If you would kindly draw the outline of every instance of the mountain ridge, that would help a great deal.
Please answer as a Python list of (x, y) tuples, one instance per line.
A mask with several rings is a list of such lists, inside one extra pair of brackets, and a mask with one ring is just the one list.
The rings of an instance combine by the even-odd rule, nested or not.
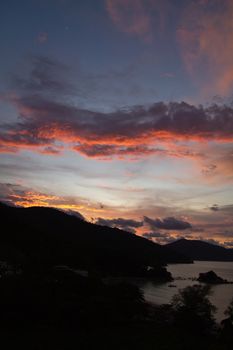
[(39, 207), (31, 207), (27, 208), (17, 207), (11, 207), (1, 203), (0, 208), (2, 226), (7, 228), (0, 235), (0, 244), (3, 248), (0, 251), (0, 258), (7, 258), (12, 260), (25, 261), (30, 264), (63, 264), (86, 269), (98, 269), (114, 273), (133, 273), (146, 266), (154, 266), (159, 264), (192, 262), (188, 258), (165, 247), (133, 234), (119, 229), (96, 225), (82, 220), (55, 208)]
[(165, 245), (167, 247), (177, 252), (177, 253), (182, 252), (186, 256), (193, 260), (214, 261), (233, 261), (233, 249), (228, 249), (223, 247), (219, 245), (211, 244), (211, 243), (199, 240), (190, 240), (182, 238), (182, 239), (176, 241)]

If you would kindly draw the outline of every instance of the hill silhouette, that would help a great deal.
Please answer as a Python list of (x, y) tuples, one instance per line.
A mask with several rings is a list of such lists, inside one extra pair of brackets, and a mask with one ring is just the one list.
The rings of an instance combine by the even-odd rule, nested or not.
[(233, 261), (233, 250), (225, 248), (221, 246), (216, 245), (202, 241), (198, 240), (193, 240), (181, 239), (174, 242), (167, 244), (166, 247), (171, 249), (178, 253), (181, 253), (189, 257), (193, 260), (212, 261)]
[(118, 229), (101, 226), (86, 222), (77, 217), (53, 208), (37, 207), (24, 208), (18, 207), (11, 207), (1, 203), (0, 206), (2, 230), (0, 236), (0, 260), (13, 262), (35, 267), (37, 264), (40, 268), (44, 265), (66, 265), (77, 268), (95, 272), (100, 271), (104, 273), (116, 275), (138, 275), (143, 274), (144, 269), (148, 266), (160, 266), (167, 263), (179, 263), (192, 262), (182, 254), (175, 252), (168, 247), (161, 246), (146, 239)]

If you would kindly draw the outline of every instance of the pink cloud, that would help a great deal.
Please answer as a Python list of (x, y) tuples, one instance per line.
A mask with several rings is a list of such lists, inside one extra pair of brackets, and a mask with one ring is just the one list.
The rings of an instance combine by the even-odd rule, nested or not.
[(132, 35), (138, 36), (147, 40), (151, 38), (151, 19), (148, 10), (145, 6), (145, 2), (142, 0), (106, 0), (106, 7), (109, 15), (115, 25), (122, 31)]
[(181, 49), (182, 57), (188, 72), (202, 89), (202, 93), (208, 96), (212, 96), (217, 94), (228, 95), (233, 87), (233, 63), (232, 59), (233, 53), (233, 43), (232, 39), (233, 33), (233, 4), (231, 0), (214, 0), (212, 1), (200, 1), (190, 2), (184, 9), (181, 24), (177, 31), (177, 36)]
[[(129, 156), (137, 158), (155, 154), (163, 156), (178, 157), (199, 158), (203, 156), (199, 150), (195, 151), (195, 143), (205, 142), (214, 141), (218, 143), (228, 143), (233, 141), (233, 112), (231, 107), (214, 105), (208, 108), (198, 107), (185, 103), (167, 103), (160, 102), (148, 107), (136, 107), (126, 111), (119, 111), (108, 113), (101, 113), (93, 111), (80, 109), (67, 104), (51, 101), (38, 95), (21, 97), (13, 97), (9, 99), (18, 109), (20, 117), (19, 122), (0, 129), (0, 136), (2, 151), (6, 150), (13, 151), (19, 149), (29, 149), (41, 152), (58, 153), (65, 146), (89, 157), (110, 157), (117, 156), (121, 158)], [(189, 146), (190, 141), (194, 143), (191, 148)]]

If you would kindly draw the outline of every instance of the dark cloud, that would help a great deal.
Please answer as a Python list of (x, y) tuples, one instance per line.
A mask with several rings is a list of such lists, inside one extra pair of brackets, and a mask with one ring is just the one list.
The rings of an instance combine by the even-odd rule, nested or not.
[(214, 245), (219, 245), (217, 246), (221, 245), (220, 241), (214, 239), (208, 238), (199, 237), (199, 239), (203, 241)]
[(210, 165), (205, 165), (202, 169), (202, 173), (205, 175), (211, 175), (215, 173), (217, 168), (217, 165), (213, 164), (208, 164)]
[(38, 35), (37, 39), (39, 43), (43, 44), (43, 43), (47, 42), (48, 38), (48, 33), (46, 32), (40, 32)]
[(225, 247), (229, 248), (233, 248), (233, 241), (225, 241), (224, 244)]
[(66, 213), (72, 216), (74, 216), (83, 221), (85, 221), (85, 217), (80, 213), (76, 211), (69, 209), (64, 211), (66, 212)]
[(202, 227), (192, 227), (192, 232), (195, 233), (196, 231), (196, 233), (200, 232), (204, 232), (206, 230)]
[(211, 206), (210, 209), (212, 211), (219, 211), (220, 209), (218, 205), (216, 204), (215, 204)]
[(143, 226), (143, 222), (130, 219), (117, 218), (115, 219), (108, 219), (98, 218), (95, 223), (98, 225), (113, 227), (116, 227), (124, 230), (130, 232), (135, 233), (136, 231), (135, 229)]
[(16, 197), (23, 198), (25, 194), (25, 189), (20, 185), (9, 183), (0, 183), (0, 202), (2, 202), (14, 204), (14, 198)]
[[(203, 155), (192, 150), (182, 144), (183, 141), (214, 141), (229, 142), (233, 140), (233, 106), (215, 104), (209, 107), (196, 106), (183, 102), (175, 102), (169, 103), (157, 102), (149, 106), (136, 106), (129, 108), (115, 110), (114, 112), (101, 112), (94, 110), (82, 108), (72, 102), (71, 95), (79, 93), (70, 82), (68, 68), (60, 63), (43, 56), (32, 56), (30, 74), (16, 75), (13, 80), (13, 88), (16, 93), (11, 93), (5, 96), (5, 100), (14, 105), (18, 112), (18, 119), (17, 123), (0, 125), (0, 152), (14, 152), (24, 148), (45, 153), (56, 154), (61, 151), (61, 147), (65, 146), (88, 157), (110, 158), (114, 156), (122, 158), (127, 157), (140, 157), (155, 154), (176, 157), (202, 157)], [(202, 171), (208, 174), (216, 170), (216, 164), (210, 164)]]
[(162, 220), (158, 218), (156, 219), (152, 219), (148, 217), (145, 216), (144, 218), (144, 222), (149, 225), (152, 230), (160, 229), (169, 230), (182, 230), (191, 229), (192, 227), (190, 223), (182, 220), (177, 219), (173, 217), (169, 217), (162, 219)]
[[(17, 124), (1, 126), (0, 140), (5, 147), (50, 147), (62, 142), (71, 145), (73, 149), (90, 157), (98, 155), (110, 156), (114, 155), (137, 154), (166, 153), (165, 149), (152, 147), (152, 143), (163, 143), (167, 141), (171, 142), (175, 138), (183, 140), (190, 139), (194, 140), (203, 139), (217, 140), (227, 138), (232, 140), (233, 128), (233, 111), (219, 110), (216, 106), (214, 111), (206, 110), (183, 103), (166, 104), (161, 102), (155, 104), (149, 108), (137, 107), (127, 111), (120, 110), (113, 113), (102, 113), (88, 110), (80, 109), (75, 106), (60, 102), (57, 102), (37, 94), (18, 97), (10, 97), (9, 100), (18, 108), (20, 120)], [(198, 156), (190, 151), (181, 151), (180, 156), (194, 156)], [(168, 150), (168, 155), (179, 156), (174, 151)], [(53, 83), (38, 82), (42, 86)]]
[(137, 159), (139, 157), (151, 155), (167, 156), (176, 157), (193, 157), (197, 156), (197, 153), (189, 151), (179, 151), (167, 150), (157, 147), (143, 145), (127, 146), (122, 145), (122, 146), (115, 145), (99, 144), (86, 144), (84, 143), (73, 147), (73, 150), (77, 151), (82, 154), (88, 157), (95, 158), (109, 158), (115, 156), (123, 159), (128, 156), (133, 159)]
[(142, 236), (149, 239), (158, 238), (163, 238), (168, 236), (169, 235), (159, 232), (146, 232), (148, 233), (143, 233)]
[(163, 154), (168, 153), (163, 150), (158, 148), (148, 147), (144, 145), (139, 145), (127, 147), (127, 146), (108, 145), (104, 144), (95, 144), (93, 145), (84, 144), (73, 147), (73, 149), (82, 154), (86, 155), (86, 156), (95, 158), (95, 157), (99, 158), (100, 157), (110, 157), (116, 155), (119, 157), (129, 156), (128, 155), (137, 157), (138, 156), (156, 154)]
[(28, 64), (31, 68), (27, 77), (19, 73), (12, 76), (12, 88), (15, 90), (20, 92), (20, 94), (25, 93), (39, 93), (46, 94), (50, 93), (63, 94), (69, 94), (74, 93), (75, 89), (72, 83), (68, 81), (67, 77), (69, 74), (69, 69), (63, 64), (58, 61), (53, 60), (45, 56), (34, 56), (29, 56), (29, 60)]
[(222, 232), (218, 232), (217, 235), (220, 236), (233, 238), (233, 230), (225, 230)]
[(230, 205), (225, 205), (221, 206), (221, 212), (223, 212), (223, 213), (228, 215), (228, 214), (232, 216), (233, 216), (233, 204), (228, 204)]

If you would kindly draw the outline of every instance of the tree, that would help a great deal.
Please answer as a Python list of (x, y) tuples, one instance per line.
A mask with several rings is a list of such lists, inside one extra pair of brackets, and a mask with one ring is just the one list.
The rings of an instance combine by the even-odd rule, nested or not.
[(230, 350), (232, 348), (233, 332), (233, 298), (225, 312), (225, 314), (227, 317), (227, 318), (221, 321), (220, 336), (221, 340), (228, 344)]
[(216, 312), (216, 307), (209, 301), (208, 297), (210, 294), (210, 287), (206, 285), (195, 285), (193, 286), (189, 286), (179, 291), (179, 293), (174, 296), (172, 300), (172, 305), (174, 312), (175, 321), (177, 325), (192, 331), (194, 330), (200, 332), (205, 333), (208, 331), (212, 330), (215, 324), (214, 315), (215, 310)]
[(233, 299), (232, 299), (228, 307), (225, 312), (225, 316), (226, 314), (231, 320), (233, 323)]

